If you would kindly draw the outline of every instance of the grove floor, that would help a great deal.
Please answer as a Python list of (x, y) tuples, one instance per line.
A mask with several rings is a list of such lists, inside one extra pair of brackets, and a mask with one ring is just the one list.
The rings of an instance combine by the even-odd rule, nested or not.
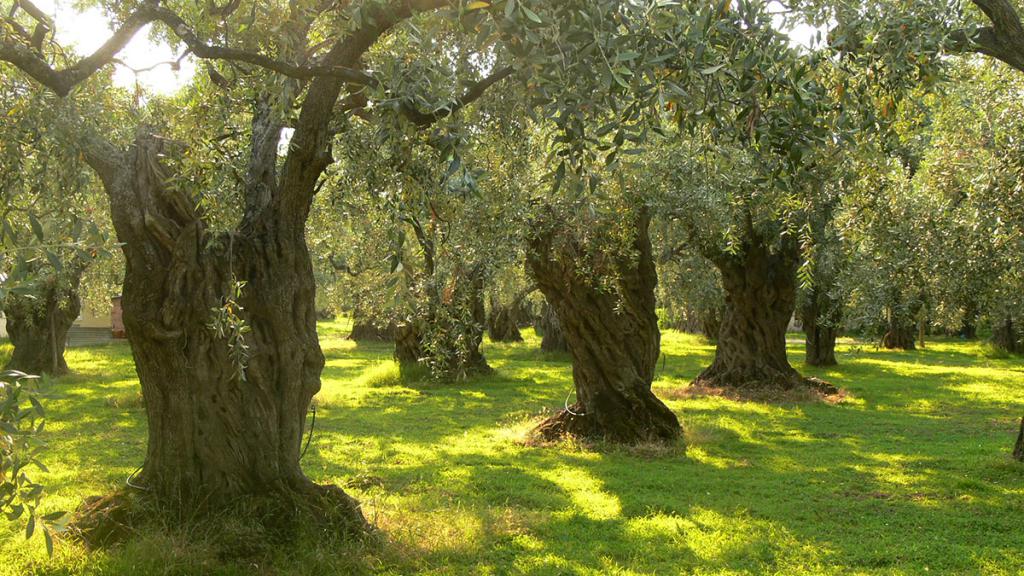
[[(173, 531), (144, 534), (125, 546), (90, 554), (73, 544), (59, 543), (54, 558), (48, 560), (40, 537), (24, 542), (20, 525), (0, 519), (0, 574), (346, 574), (354, 571), (382, 574), (786, 574), (1024, 574), (1024, 467), (1008, 456), (1024, 406), (1024, 361), (987, 357), (979, 343), (929, 342), (926, 351), (896, 353), (844, 340), (836, 369), (818, 370), (803, 366), (802, 343), (791, 341), (791, 362), (806, 374), (822, 377), (846, 389), (851, 396), (842, 404), (807, 403), (770, 405), (685, 395), (685, 386), (711, 358), (714, 347), (694, 336), (666, 331), (655, 390), (680, 417), (685, 429), (686, 448), (630, 450), (570, 445), (531, 447), (520, 443), (525, 431), (543, 412), (561, 407), (572, 384), (568, 357), (542, 354), (531, 331), (523, 344), (485, 346), (495, 375), (447, 385), (404, 383), (390, 357), (391, 345), (350, 343), (344, 321), (320, 325), (326, 361), (313, 441), (302, 464), (316, 481), (341, 485), (359, 499), (384, 538), (372, 546), (294, 542), (260, 563), (231, 560)], [(48, 488), (46, 510), (74, 509), (86, 496), (112, 492), (141, 463), (145, 448), (145, 418), (127, 345), (72, 349), (67, 358), (75, 374), (46, 384), (48, 473), (36, 475)]]

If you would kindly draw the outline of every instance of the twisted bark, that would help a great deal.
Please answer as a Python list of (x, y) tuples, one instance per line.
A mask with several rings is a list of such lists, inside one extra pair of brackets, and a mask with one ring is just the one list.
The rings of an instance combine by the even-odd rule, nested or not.
[(636, 221), (635, 257), (618, 257), (614, 263), (616, 292), (605, 291), (579, 274), (575, 255), (588, 249), (572, 238), (555, 238), (568, 232), (553, 228), (543, 229), (531, 240), (527, 258), (528, 268), (538, 287), (558, 315), (573, 359), (573, 377), (577, 401), (540, 424), (535, 431), (541, 438), (554, 439), (565, 435), (630, 444), (648, 441), (670, 441), (679, 437), (681, 430), (676, 415), (651, 392), (651, 385), (659, 352), (660, 337), (655, 310), (655, 289), (657, 280), (648, 231), (649, 217), (644, 213)]
[(790, 389), (804, 383), (803, 377), (789, 364), (786, 351), (786, 331), (796, 305), (796, 273), (800, 250), (794, 245), (785, 245), (778, 251), (771, 251), (765, 240), (748, 226), (747, 238), (739, 254), (720, 252), (712, 255), (712, 260), (721, 272), (725, 301), (714, 361), (695, 379), (694, 384), (712, 387), (735, 388), (767, 388)]
[[(166, 186), (167, 178), (158, 159), (167, 152), (161, 139), (142, 131), (123, 160), (126, 164), (120, 171), (105, 174), (114, 225), (122, 245), (126, 266), (122, 301), (124, 322), (143, 392), (149, 431), (145, 463), (134, 483), (164, 503), (183, 507), (224, 505), (241, 496), (272, 495), (323, 509), (334, 509), (342, 531), (359, 532), (367, 526), (357, 503), (338, 488), (313, 484), (302, 472), (299, 462), (307, 409), (320, 386), (319, 376), (324, 362), (317, 338), (313, 271), (302, 228), (292, 226), (270, 211), (250, 219), (241, 230), (217, 234), (208, 231), (192, 200), (182, 191)], [(239, 280), (246, 283), (231, 310), (249, 329), (241, 342), (232, 343), (211, 326), (211, 309), (222, 308)]]
[(64, 353), (69, 330), (81, 312), (79, 285), (85, 267), (84, 263), (74, 263), (67, 266), (64, 272), (53, 271), (42, 283), (39, 291), (31, 295), (9, 294), (3, 304), (9, 338), (13, 346), (12, 355), (3, 370), (15, 370), (34, 375), (48, 374), (57, 376), (68, 373), (69, 369), (64, 357)]
[(801, 309), (801, 318), (805, 334), (805, 362), (812, 366), (832, 366), (837, 365), (835, 350), (837, 331), (835, 324), (838, 318), (828, 317), (831, 310), (834, 316), (839, 305), (830, 296), (827, 290), (815, 284)]
[(557, 315), (554, 307), (545, 300), (540, 313), (536, 320), (535, 329), (542, 337), (541, 345), (541, 349), (546, 352), (569, 352), (569, 344)]

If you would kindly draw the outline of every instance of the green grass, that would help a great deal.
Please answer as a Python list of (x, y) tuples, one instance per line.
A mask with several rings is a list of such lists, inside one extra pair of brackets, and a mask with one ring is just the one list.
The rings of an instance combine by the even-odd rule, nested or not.
[[(663, 337), (664, 358), (654, 387), (685, 424), (687, 451), (525, 446), (518, 440), (543, 411), (561, 406), (571, 385), (568, 357), (542, 355), (531, 332), (521, 345), (487, 345), (485, 352), (497, 371), (493, 376), (450, 385), (406, 384), (390, 359), (391, 346), (349, 343), (342, 323), (324, 323), (321, 332), (326, 359), (315, 440), (302, 464), (317, 481), (346, 485), (384, 535), (381, 544), (354, 549), (342, 543), (300, 539), (256, 565), (222, 559), (214, 549), (170, 533), (143, 534), (124, 547), (92, 554), (65, 542), (48, 561), (40, 537), (25, 545), (16, 526), (0, 521), (0, 574), (344, 574), (354, 569), (381, 574), (1024, 574), (1024, 467), (1008, 457), (1017, 421), (1024, 409), (1024, 365), (1018, 360), (987, 357), (980, 344), (931, 341), (925, 351), (896, 353), (843, 342), (837, 369), (817, 370), (802, 366), (802, 346), (793, 341), (790, 358), (799, 369), (845, 387), (852, 395), (846, 404), (761, 405), (712, 397), (688, 398), (678, 393), (711, 357), (714, 348), (697, 338), (668, 331)], [(127, 345), (71, 350), (67, 358), (76, 374), (48, 384), (48, 473), (39, 476), (50, 488), (46, 509), (71, 509), (86, 496), (111, 492), (141, 463), (145, 445), (145, 423)]]

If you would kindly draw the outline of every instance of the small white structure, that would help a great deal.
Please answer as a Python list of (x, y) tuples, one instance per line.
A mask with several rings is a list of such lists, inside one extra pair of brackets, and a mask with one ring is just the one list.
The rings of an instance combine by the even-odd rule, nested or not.
[[(86, 307), (75, 321), (68, 333), (68, 346), (81, 346), (105, 343), (113, 339), (113, 327), (112, 310), (98, 311)], [(6, 319), (0, 309), (0, 338), (8, 338), (6, 323)], [(115, 305), (119, 307), (119, 302)]]

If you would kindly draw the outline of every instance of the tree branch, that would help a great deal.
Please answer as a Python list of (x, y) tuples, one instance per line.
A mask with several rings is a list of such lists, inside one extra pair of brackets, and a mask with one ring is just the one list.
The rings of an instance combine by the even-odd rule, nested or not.
[(425, 127), (451, 115), (480, 98), (490, 87), (513, 74), (514, 70), (511, 66), (502, 68), (470, 86), (463, 95), (447, 105), (432, 112), (426, 113), (418, 110), (408, 103), (402, 103), (401, 112), (409, 121), (418, 126)]
[(5, 35), (0, 45), (0, 60), (8, 61), (45, 86), (52, 90), (59, 96), (64, 97), (78, 84), (112, 61), (141, 28), (153, 20), (157, 0), (148, 0), (133, 12), (105, 43), (89, 56), (62, 70), (53, 69), (42, 57), (27, 46), (17, 43)]
[(1000, 60), (1019, 71), (1024, 72), (1024, 26), (1013, 4), (1008, 0), (971, 0), (987, 17), (993, 25), (979, 29), (971, 36), (965, 31), (957, 31), (952, 36), (955, 49), (983, 54)]
[(163, 22), (175, 33), (196, 56), (203, 59), (224, 60), (252, 64), (296, 79), (307, 80), (320, 76), (336, 78), (351, 84), (364, 85), (378, 85), (377, 80), (365, 72), (339, 65), (318, 65), (302, 66), (271, 58), (263, 54), (227, 47), (208, 44), (200, 39), (190, 26), (180, 17), (173, 12), (164, 8), (156, 8), (154, 19)]

